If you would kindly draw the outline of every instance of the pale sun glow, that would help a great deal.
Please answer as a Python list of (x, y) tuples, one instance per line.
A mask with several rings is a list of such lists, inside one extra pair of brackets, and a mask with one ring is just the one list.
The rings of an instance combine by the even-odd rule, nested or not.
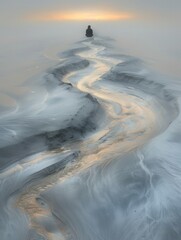
[(132, 19), (133, 17), (133, 15), (129, 13), (122, 13), (106, 12), (96, 11), (98, 12), (93, 11), (95, 12), (64, 12), (66, 13), (60, 12), (42, 13), (41, 13), (34, 15), (29, 16), (28, 18), (32, 20), (45, 21), (83, 21), (87, 20), (98, 21), (106, 21), (106, 20), (110, 21), (121, 20), (125, 20)]

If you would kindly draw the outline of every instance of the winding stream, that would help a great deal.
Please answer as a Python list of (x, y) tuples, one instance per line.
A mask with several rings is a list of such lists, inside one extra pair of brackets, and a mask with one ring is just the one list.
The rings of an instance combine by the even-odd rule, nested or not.
[[(147, 79), (144, 70), (137, 59), (109, 53), (107, 47), (94, 40), (81, 42), (83, 49), (70, 53), (66, 60), (77, 56), (75, 67), (68, 62), (64, 64), (65, 67), (60, 79), (63, 85), (68, 86), (68, 91), (75, 89), (89, 99), (95, 107), (89, 114), (84, 123), (86, 131), (82, 133), (81, 137), (75, 137), (70, 135), (72, 121), (59, 137), (57, 141), (65, 137), (65, 141), (49, 149), (42, 148), (34, 153), (30, 152), (28, 156), (24, 155), (11, 165), (1, 171), (1, 230), (3, 240), (10, 239), (18, 240), (35, 239), (105, 240), (111, 239), (118, 240), (134, 240), (147, 239), (162, 240), (179, 239), (179, 232), (169, 225), (168, 217), (164, 218), (161, 205), (156, 188), (163, 183), (152, 169), (151, 162), (146, 159), (144, 151), (144, 145), (163, 132), (176, 117), (178, 113), (175, 104), (175, 99), (164, 90), (164, 86)], [(87, 61), (83, 67), (79, 67), (77, 62)], [(87, 109), (85, 103), (82, 109)], [(70, 70), (65, 70), (67, 65)], [(52, 140), (55, 135), (50, 135)], [(170, 99), (168, 104), (166, 98)], [(121, 73), (116, 70), (121, 69)], [(172, 109), (170, 113), (167, 109)]]

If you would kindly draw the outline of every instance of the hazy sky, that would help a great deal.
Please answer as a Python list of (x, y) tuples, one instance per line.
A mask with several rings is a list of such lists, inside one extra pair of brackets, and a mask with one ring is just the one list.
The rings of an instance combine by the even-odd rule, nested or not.
[(172, 21), (180, 19), (181, 4), (181, 0), (113, 0), (109, 1), (101, 0), (93, 0), (89, 1), (81, 0), (67, 0), (65, 1), (59, 0), (7, 0), (0, 0), (0, 17), (1, 21), (8, 22), (14, 21), (17, 19), (21, 19), (20, 21), (26, 16), (33, 14), (39, 14), (56, 11), (64, 12), (73, 11), (83, 12), (94, 11), (94, 10), (99, 11), (121, 12), (125, 12), (132, 13), (140, 17), (144, 18), (162, 18), (164, 22), (164, 20), (168, 20)]

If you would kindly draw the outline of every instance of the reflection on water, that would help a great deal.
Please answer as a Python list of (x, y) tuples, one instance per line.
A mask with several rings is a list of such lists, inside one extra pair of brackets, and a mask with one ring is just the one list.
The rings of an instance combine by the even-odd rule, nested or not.
[[(153, 178), (149, 168), (146, 164), (144, 156), (139, 150), (132, 151), (141, 146), (149, 139), (165, 129), (172, 119), (167, 112), (167, 108), (174, 107), (172, 111), (173, 117), (177, 115), (174, 97), (164, 89), (164, 85), (152, 82), (147, 75), (147, 71), (143, 71), (141, 62), (137, 59), (126, 56), (108, 55), (107, 48), (102, 45), (103, 40), (97, 39), (81, 43), (87, 47), (87, 51), (75, 52), (78, 57), (74, 58), (74, 51), (70, 51), (66, 61), (55, 68), (46, 75), (43, 86), (47, 88), (47, 93), (41, 104), (34, 102), (32, 109), (35, 118), (28, 123), (28, 127), (33, 122), (38, 123), (41, 119), (45, 119), (44, 114), (52, 116), (57, 112), (53, 130), (50, 126), (50, 122), (46, 122), (46, 129), (39, 126), (35, 133), (31, 132), (31, 138), (26, 139), (29, 133), (25, 124), (23, 136), (19, 135), (16, 145), (12, 148), (11, 143), (6, 143), (7, 147), (0, 149), (3, 155), (1, 168), (4, 172), (1, 177), (2, 181), (1, 187), (5, 199), (11, 199), (10, 203), (3, 202), (2, 217), (5, 213), (4, 209), (8, 208), (13, 209), (13, 215), (8, 217), (14, 227), (6, 226), (11, 234), (13, 228), (17, 231), (16, 239), (25, 239), (24, 234), (29, 238), (35, 237), (39, 238), (45, 236), (49, 239), (59, 238), (64, 239), (102, 239), (109, 238), (120, 239), (121, 236), (128, 240), (133, 235), (137, 238), (143, 238), (148, 239), (153, 236), (154, 228), (150, 231), (150, 224), (144, 220), (148, 218), (147, 212), (152, 216), (155, 208), (155, 202), (150, 207), (150, 188), (153, 188)], [(26, 223), (21, 231), (13, 219), (16, 215), (20, 222), (27, 216), (22, 213), (25, 212), (30, 217), (31, 225), (29, 230)], [(17, 201), (17, 208), (13, 208), (11, 202), (16, 201), (12, 192), (21, 193), (20, 189), (24, 189)], [(10, 120), (10, 125), (4, 130), (13, 130), (15, 134), (20, 134)], [(64, 99), (71, 105), (63, 109), (60, 103), (63, 103)], [(87, 95), (73, 90), (71, 86), (92, 95)], [(62, 110), (60, 116), (55, 108), (57, 103)], [(135, 234), (136, 229), (144, 225), (136, 236)], [(157, 238), (160, 233), (162, 240), (164, 235), (157, 229)], [(132, 231), (128, 231), (125, 223), (131, 227)], [(56, 78), (59, 78), (60, 85), (56, 85)], [(33, 154), (37, 151), (45, 152), (35, 155)], [(167, 99), (171, 100), (169, 104), (164, 104)], [(6, 191), (6, 186), (10, 184), (11, 188)], [(3, 239), (7, 239), (7, 235), (3, 234)], [(53, 151), (47, 152), (47, 147)], [(25, 151), (21, 150), (24, 144)], [(5, 156), (7, 162), (3, 163)], [(19, 208), (24, 211), (19, 213)], [(124, 157), (127, 152), (131, 153)], [(81, 59), (86, 57), (86, 61)], [(144, 211), (147, 206), (148, 211)]]

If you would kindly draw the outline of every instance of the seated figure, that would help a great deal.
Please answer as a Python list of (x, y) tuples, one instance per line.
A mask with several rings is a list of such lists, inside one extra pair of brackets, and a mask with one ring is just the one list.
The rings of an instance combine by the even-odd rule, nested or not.
[(92, 30), (90, 25), (89, 25), (86, 31), (86, 37), (92, 37), (93, 35), (93, 30)]

